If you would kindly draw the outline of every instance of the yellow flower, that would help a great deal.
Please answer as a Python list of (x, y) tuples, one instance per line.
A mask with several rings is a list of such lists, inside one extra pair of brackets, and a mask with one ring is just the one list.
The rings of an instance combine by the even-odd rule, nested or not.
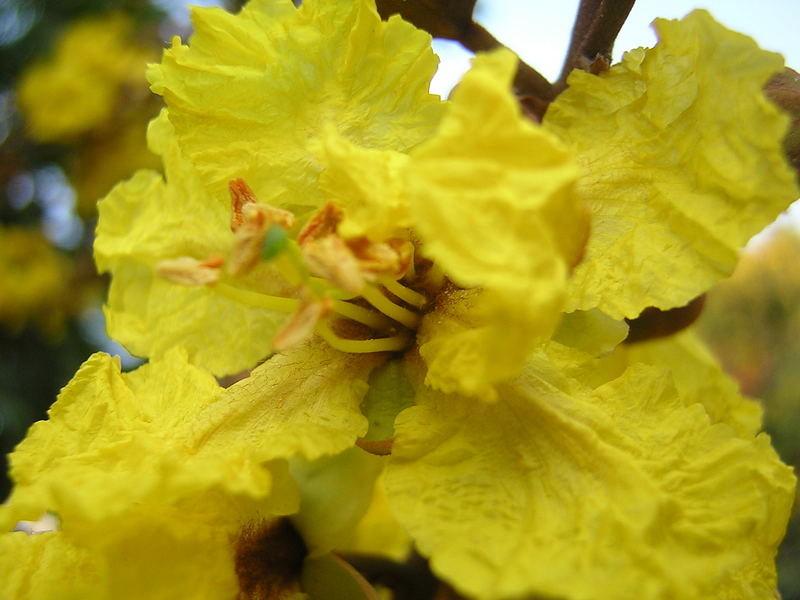
[(514, 598), (532, 594), (569, 598), (772, 598), (775, 585), (774, 556), (791, 508), (795, 481), (790, 469), (781, 464), (765, 435), (741, 435), (727, 421), (714, 421), (695, 395), (680, 390), (686, 384), (674, 381), (668, 369), (633, 361), (620, 375), (598, 386), (573, 372), (583, 361), (588, 373), (598, 368), (589, 356), (555, 345), (539, 349), (520, 377), (499, 387), (500, 403), (480, 406), (466, 398), (417, 387), (416, 406), (398, 415), (396, 440), (388, 471), (387, 492), (398, 519), (431, 562), (432, 569), (471, 598)]
[[(18, 89), (18, 101), (27, 124), (29, 135), (38, 142), (71, 142), (79, 135), (106, 125), (119, 105), (125, 88), (139, 89), (144, 87), (144, 65), (153, 58), (152, 50), (143, 48), (134, 41), (129, 20), (120, 13), (78, 21), (64, 32), (57, 42), (53, 57), (35, 64), (22, 76)], [(130, 103), (130, 89), (126, 101)]]
[(666, 309), (684, 305), (719, 280), (730, 275), (747, 240), (777, 217), (797, 196), (794, 177), (777, 142), (787, 131), (789, 120), (762, 93), (763, 84), (784, 65), (780, 55), (761, 51), (752, 39), (720, 27), (706, 11), (695, 11), (681, 21), (656, 20), (655, 25), (661, 43), (652, 50), (639, 49), (626, 54), (621, 62), (599, 78), (577, 70), (570, 75), (569, 88), (549, 108), (543, 124), (570, 144), (587, 175), (579, 181), (577, 192), (591, 206), (593, 231), (585, 258), (572, 278), (568, 310), (598, 307), (613, 318), (636, 317), (647, 305)]
[[(420, 346), (430, 365), (430, 384), (494, 399), (493, 383), (518, 372), (528, 348), (555, 329), (563, 302), (569, 270), (581, 254), (587, 230), (586, 212), (569, 194), (578, 171), (556, 138), (523, 119), (509, 88), (517, 60), (508, 52), (480, 58), (447, 107), (425, 91), (434, 66), (428, 37), (395, 17), (384, 24), (366, 1), (351, 3), (307, 3), (297, 10), (282, 2), (254, 2), (235, 18), (220, 11), (196, 11), (196, 34), (188, 48), (175, 43), (149, 76), (170, 107), (151, 127), (151, 147), (165, 157), (166, 181), (154, 173), (142, 173), (117, 187), (101, 204), (95, 251), (99, 269), (114, 273), (108, 311), (109, 331), (137, 354), (158, 355), (177, 343), (188, 348), (192, 360), (222, 375), (246, 369), (279, 345), (317, 330), (334, 348), (356, 352), (403, 349), (410, 344), (420, 308), (438, 301), (441, 309), (421, 328)], [(292, 35), (310, 82), (281, 63), (254, 64), (254, 51), (236, 47), (231, 55), (215, 52), (223, 23), (269, 56), (288, 32), (309, 30), (308, 35)], [(269, 228), (274, 225), (296, 237), (278, 260), (254, 266)], [(236, 103), (241, 115), (223, 109), (229, 99), (215, 94), (222, 82), (207, 75), (219, 55), (233, 66), (217, 69), (228, 85), (247, 98), (269, 98), (269, 102)], [(474, 290), (465, 297), (443, 285), (442, 272), (457, 285)], [(483, 348), (504, 339), (504, 351), (489, 356)], [(375, 311), (344, 300), (360, 295)], [(288, 325), (277, 311), (298, 311)], [(452, 314), (469, 311), (467, 326)], [(269, 33), (264, 35), (262, 22), (272, 14)], [(231, 184), (232, 210), (223, 203)], [(341, 24), (336, 34), (328, 30), (336, 18)], [(330, 88), (326, 95), (304, 89)], [(362, 328), (342, 336), (341, 329)], [(255, 199), (269, 199), (269, 209)]]
[[(50, 410), (50, 420), (36, 423), (10, 458), (14, 491), (0, 511), (0, 526), (9, 532), (19, 520), (34, 520), (46, 512), (58, 515), (60, 530), (32, 536), (17, 532), (0, 534), (1, 561), (14, 556), (14, 577), (0, 584), (3, 597), (36, 597), (35, 589), (48, 597), (103, 598), (228, 598), (256, 583), (259, 559), (274, 567), (269, 551), (285, 551), (285, 558), (302, 564), (307, 545), (293, 528), (274, 517), (308, 509), (289, 473), (290, 466), (298, 478), (304, 470), (289, 460), (313, 461), (352, 447), (356, 437), (366, 432), (367, 424), (358, 407), (367, 389), (366, 378), (378, 359), (358, 360), (347, 354), (332, 353), (320, 343), (307, 344), (256, 369), (249, 378), (223, 391), (210, 374), (188, 364), (184, 352), (177, 350), (130, 373), (120, 373), (118, 361), (100, 353), (87, 360)], [(346, 515), (341, 535), (349, 532)], [(42, 591), (59, 589), (54, 597)]]
[[(524, 120), (509, 87), (517, 63), (508, 51), (479, 56), (447, 104), (426, 93), (434, 64), (426, 36), (396, 18), (381, 23), (370, 1), (305, 1), (298, 10), (287, 0), (254, 0), (237, 16), (213, 9), (195, 11), (196, 33), (187, 46), (176, 42), (149, 74), (153, 89), (164, 96), (168, 108), (150, 128), (150, 144), (164, 159), (166, 177), (142, 171), (102, 200), (95, 251), (99, 268), (114, 275), (107, 314), (111, 333), (137, 353), (160, 358), (174, 345), (186, 345), (190, 361), (222, 375), (250, 367), (273, 349), (282, 352), (261, 366), (286, 387), (252, 376), (237, 390), (264, 387), (271, 400), (318, 406), (352, 392), (346, 380), (324, 380), (328, 363), (348, 356), (362, 383), (373, 368), (368, 403), (388, 422), (399, 411), (385, 482), (389, 505), (437, 574), (469, 598), (494, 599), (540, 595), (569, 598), (769, 598), (775, 587), (773, 557), (790, 509), (795, 479), (759, 431), (760, 414), (689, 340), (612, 352), (626, 334), (620, 317), (634, 317), (647, 306), (678, 307), (704, 291), (733, 267), (736, 249), (793, 200), (797, 193), (780, 150), (787, 119), (766, 103), (759, 90), (781, 61), (698, 11), (680, 22), (661, 22), (658, 47), (634, 52), (604, 75), (575, 74), (540, 126)], [(306, 537), (326, 548), (335, 530), (307, 506), (298, 513)], [(381, 436), (352, 426), (335, 447), (341, 450), (356, 437), (376, 452), (389, 451)], [(246, 429), (261, 419), (248, 411), (233, 421)], [(277, 370), (297, 360), (309, 361), (288, 376)], [(297, 354), (316, 332), (314, 355)], [(249, 443), (262, 448), (262, 437), (252, 432)], [(590, 212), (593, 225), (582, 263)]]
[(0, 227), (0, 323), (13, 332), (20, 330), (30, 322), (37, 322), (46, 333), (57, 334), (62, 328), (66, 317), (74, 308), (74, 291), (70, 292), (71, 269), (68, 260), (51, 246), (40, 232), (17, 227)]

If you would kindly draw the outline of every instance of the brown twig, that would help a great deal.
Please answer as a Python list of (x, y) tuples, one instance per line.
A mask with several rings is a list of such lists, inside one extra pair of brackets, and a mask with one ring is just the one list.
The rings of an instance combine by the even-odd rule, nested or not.
[(636, 0), (581, 0), (576, 19), (569, 48), (560, 77), (555, 85), (556, 91), (562, 91), (566, 86), (566, 80), (570, 72), (576, 68), (588, 68), (598, 56), (610, 60), (614, 42)]
[(788, 67), (782, 72), (777, 74), (771, 78), (764, 88), (767, 97), (789, 115), (792, 121), (784, 139), (784, 149), (787, 157), (794, 168), (800, 182), (800, 73)]
[[(515, 91), (521, 95), (536, 97), (547, 102), (552, 101), (555, 97), (553, 86), (545, 77), (526, 63), (520, 60), (514, 82)], [(468, 49), (475, 53), (492, 50), (504, 46), (493, 35), (479, 24), (472, 22), (468, 29), (464, 31), (461, 38), (457, 40)]]

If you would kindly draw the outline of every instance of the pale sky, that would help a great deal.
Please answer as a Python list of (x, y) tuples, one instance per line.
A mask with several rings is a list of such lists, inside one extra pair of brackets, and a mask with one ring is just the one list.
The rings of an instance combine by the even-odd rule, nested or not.
[[(797, 30), (798, 0), (708, 0), (704, 2), (696, 0), (637, 0), (635, 5), (618, 38), (613, 59), (618, 60), (623, 51), (640, 46), (653, 46), (656, 39), (650, 24), (657, 17), (680, 18), (695, 8), (705, 8), (724, 26), (753, 36), (761, 47), (782, 53), (788, 65), (800, 70), (800, 35)], [(545, 76), (552, 79), (557, 77), (560, 71), (579, 0), (560, 0), (543, 9), (542, 3), (529, 0), (480, 0), (476, 12), (477, 19), (499, 39)], [(437, 49), (445, 67), (436, 81), (434, 91), (444, 93), (454, 85), (469, 65), (469, 55), (455, 43), (437, 42)]]

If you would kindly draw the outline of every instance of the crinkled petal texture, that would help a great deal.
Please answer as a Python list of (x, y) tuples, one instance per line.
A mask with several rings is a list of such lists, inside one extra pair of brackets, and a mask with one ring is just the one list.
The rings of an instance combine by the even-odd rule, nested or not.
[[(572, 193), (578, 171), (562, 144), (549, 132), (523, 118), (510, 88), (518, 59), (507, 50), (477, 57), (473, 67), (460, 83), (435, 136), (413, 150), (407, 178), (412, 219), (423, 245), (423, 251), (457, 286), (482, 289), (482, 293), (459, 297), (458, 302), (469, 302), (469, 307), (451, 307), (456, 295), (448, 296), (426, 320), (421, 330), (421, 352), (429, 366), (427, 383), (439, 389), (493, 397), (492, 384), (517, 373), (535, 338), (549, 335), (558, 323), (570, 268), (580, 259), (588, 231), (588, 215)], [(450, 317), (451, 313), (461, 314), (475, 322)]]
[[(162, 261), (187, 256), (202, 260), (214, 255), (227, 255), (234, 240), (229, 228), (230, 206), (228, 199), (212, 199), (198, 182), (196, 174), (178, 151), (171, 125), (163, 114), (151, 124), (148, 134), (152, 150), (163, 156), (167, 179), (155, 171), (140, 171), (129, 180), (119, 184), (98, 205), (99, 217), (94, 248), (98, 270), (112, 273), (106, 316), (109, 335), (123, 344), (135, 355), (159, 357), (174, 346), (181, 345), (188, 351), (191, 361), (219, 375), (234, 374), (251, 367), (270, 353), (270, 341), (286, 314), (242, 302), (254, 294), (238, 295), (235, 300), (221, 294), (223, 287), (183, 286), (166, 280), (156, 273), (156, 266)], [(246, 276), (236, 280), (235, 285), (246, 291), (289, 296), (290, 292), (281, 287), (281, 278), (265, 263)]]
[(639, 362), (669, 368), (676, 386), (687, 401), (702, 403), (713, 422), (729, 423), (741, 436), (755, 435), (762, 427), (762, 407), (757, 401), (741, 395), (737, 383), (723, 371), (709, 351), (691, 329), (674, 336), (620, 347), (619, 351), (625, 355), (627, 363), (631, 364)]
[(66, 536), (70, 544), (89, 549), (94, 560), (108, 571), (109, 597), (232, 597), (236, 589), (233, 548), (239, 534), (274, 516), (294, 513), (299, 507), (298, 489), (289, 476), (287, 460), (295, 456), (311, 459), (345, 450), (368, 429), (359, 409), (374, 360), (334, 352), (321, 344), (303, 346), (266, 362), (247, 379), (223, 391), (210, 374), (188, 364), (184, 351), (177, 350), (129, 374), (120, 374), (118, 361), (98, 353), (85, 363), (51, 409), (49, 420), (37, 423), (11, 456), (11, 475), (16, 484), (8, 504), (0, 510), (0, 523), (7, 531), (19, 520), (35, 520), (46, 510), (57, 514), (62, 522), (58, 536)]
[(366, 238), (372, 241), (381, 242), (391, 238), (403, 238), (408, 236), (408, 229), (412, 224), (405, 181), (409, 158), (407, 154), (391, 150), (380, 150), (363, 147), (349, 141), (331, 126), (324, 131), (319, 142), (317, 156), (324, 168), (319, 181), (320, 188), (325, 192), (326, 198), (343, 211), (343, 219), (336, 231), (345, 238)]
[[(565, 374), (560, 364), (569, 349), (554, 346), (534, 352), (521, 377), (498, 386), (500, 397), (496, 404), (476, 404), (467, 398), (419, 388), (418, 405), (398, 415), (397, 434), (386, 483), (393, 511), (431, 562), (433, 570), (470, 598), (487, 599), (541, 596), (580, 600), (736, 598), (772, 599), (775, 582), (773, 557), (789, 516), (795, 481), (790, 469), (780, 462), (765, 435), (740, 437), (727, 423), (712, 423), (701, 404), (687, 402), (676, 389), (665, 370), (642, 364), (633, 365), (617, 378), (594, 389)], [(586, 361), (586, 355), (574, 354), (576, 365)]]
[(750, 38), (723, 28), (704, 11), (695, 11), (680, 21), (656, 20), (659, 44), (651, 50), (637, 50), (626, 54), (621, 63), (599, 77), (575, 70), (568, 81), (570, 86), (549, 108), (543, 125), (574, 147), (584, 172), (577, 189), (592, 211), (592, 233), (585, 260), (577, 267), (571, 282), (568, 310), (598, 308), (615, 318), (637, 316), (647, 305), (666, 309), (681, 306), (733, 271), (739, 248), (797, 198), (797, 189), (780, 147), (789, 120), (764, 98), (761, 88), (770, 76), (783, 68), (781, 56), (760, 50)]
[(225, 196), (227, 181), (242, 176), (263, 201), (301, 213), (320, 206), (324, 196), (317, 184), (321, 168), (312, 151), (313, 142), (331, 123), (342, 136), (364, 147), (405, 152), (433, 132), (443, 107), (440, 99), (427, 91), (437, 64), (428, 35), (396, 17), (381, 21), (371, 0), (308, 0), (296, 10), (290, 0), (253, 0), (236, 16), (219, 9), (193, 9), (194, 34), (186, 47), (177, 40), (148, 74), (153, 90), (165, 98), (183, 150), (193, 162), (214, 196)]
[(105, 574), (99, 561), (87, 550), (75, 547), (61, 534), (53, 532), (30, 536), (22, 532), (0, 533), (0, 571), (3, 575), (0, 585), (0, 596), (17, 600), (102, 600), (105, 596)]

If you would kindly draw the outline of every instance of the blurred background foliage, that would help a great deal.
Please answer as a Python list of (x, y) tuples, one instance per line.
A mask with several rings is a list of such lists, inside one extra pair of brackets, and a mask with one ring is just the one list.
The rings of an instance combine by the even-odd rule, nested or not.
[[(0, 499), (10, 491), (5, 458), (34, 420), (42, 419), (60, 389), (90, 353), (100, 349), (123, 355), (123, 364), (131, 368), (138, 362), (105, 337), (101, 307), (107, 283), (96, 274), (90, 254), (95, 218), (94, 204), (112, 185), (142, 167), (158, 168), (158, 161), (145, 149), (145, 123), (158, 112), (160, 102), (148, 91), (142, 74), (145, 62), (157, 60), (161, 49), (174, 34), (187, 36), (189, 23), (183, 0), (0, 0), (0, 229), (0, 455)], [(710, 292), (698, 328), (730, 373), (738, 380), (744, 393), (764, 399), (766, 409), (765, 425), (785, 462), (800, 466), (800, 268), (800, 232), (786, 224), (776, 226), (749, 246), (735, 275)], [(800, 521), (797, 510), (779, 558), (783, 599), (800, 600)], [(242, 2), (231, 0), (227, 8), (236, 8)], [(210, 0), (199, 4), (226, 4)]]

